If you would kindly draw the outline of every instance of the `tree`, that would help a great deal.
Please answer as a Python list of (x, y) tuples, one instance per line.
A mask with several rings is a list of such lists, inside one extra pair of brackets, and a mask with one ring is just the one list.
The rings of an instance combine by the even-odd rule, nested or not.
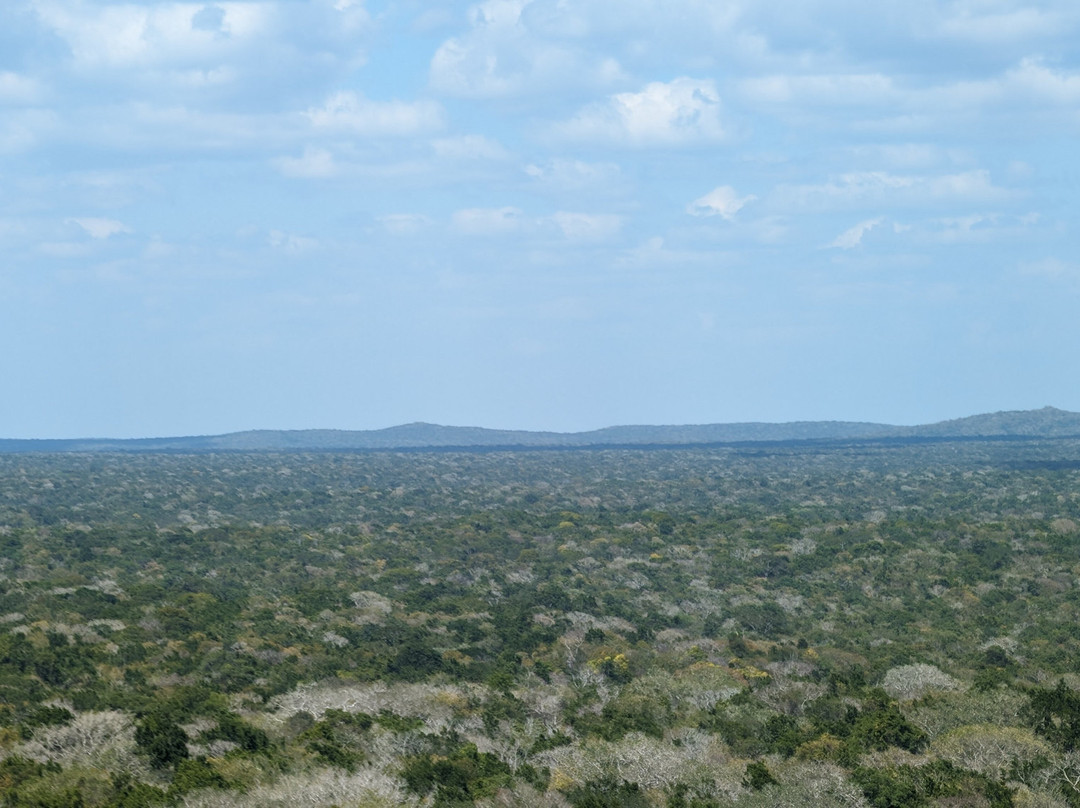
[(167, 717), (152, 713), (143, 717), (139, 722), (135, 735), (135, 740), (140, 749), (148, 756), (152, 764), (158, 768), (165, 768), (188, 758), (187, 735), (179, 725)]

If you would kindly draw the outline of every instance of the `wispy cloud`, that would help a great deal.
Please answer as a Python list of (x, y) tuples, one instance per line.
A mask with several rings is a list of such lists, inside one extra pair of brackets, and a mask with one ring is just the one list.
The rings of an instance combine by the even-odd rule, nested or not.
[(4, 70), (0, 75), (0, 104), (18, 104), (22, 105), (34, 103), (40, 100), (42, 93), (42, 89), (38, 80), (24, 75)]
[(601, 241), (609, 239), (617, 235), (622, 226), (622, 219), (619, 215), (607, 214), (594, 214), (558, 211), (551, 218), (566, 238), (575, 241)]
[(306, 147), (301, 157), (279, 157), (274, 159), (273, 163), (284, 176), (298, 178), (328, 178), (339, 174), (339, 167), (336, 163), (332, 153), (325, 149)]
[(454, 228), (459, 232), (469, 235), (499, 235), (513, 232), (522, 228), (525, 222), (524, 214), (521, 209), (510, 206), (498, 208), (478, 208), (457, 210), (453, 215), (452, 220)]
[(432, 146), (437, 156), (444, 159), (457, 160), (503, 160), (509, 156), (505, 148), (495, 140), (481, 135), (472, 134), (433, 140)]
[(92, 217), (78, 217), (68, 220), (78, 225), (87, 235), (94, 239), (103, 240), (115, 235), (133, 233), (132, 229), (120, 221), (112, 219)]
[(421, 100), (412, 102), (396, 101), (381, 102), (368, 99), (354, 92), (339, 92), (331, 96), (322, 106), (309, 109), (306, 115), (314, 128), (360, 135), (391, 136), (406, 136), (441, 128), (443, 124), (443, 108), (434, 101)]
[(397, 213), (384, 215), (376, 218), (380, 225), (389, 233), (396, 235), (412, 235), (432, 225), (431, 219), (425, 215), (412, 213)]
[(687, 212), (695, 216), (718, 216), (729, 221), (748, 203), (756, 199), (756, 196), (750, 195), (740, 198), (732, 186), (720, 186), (690, 203), (687, 207)]
[(1010, 191), (994, 184), (988, 171), (983, 168), (969, 171), (940, 174), (895, 174), (884, 171), (869, 171), (845, 173), (819, 184), (792, 186), (781, 186), (776, 189), (775, 200), (780, 206), (819, 211), (824, 209), (871, 205), (882, 207), (895, 207), (955, 202), (960, 201), (986, 203), (1007, 200), (1013, 195)]
[(830, 247), (850, 250), (860, 245), (865, 234), (885, 221), (885, 217), (877, 217), (859, 223), (839, 235), (834, 241), (830, 243)]

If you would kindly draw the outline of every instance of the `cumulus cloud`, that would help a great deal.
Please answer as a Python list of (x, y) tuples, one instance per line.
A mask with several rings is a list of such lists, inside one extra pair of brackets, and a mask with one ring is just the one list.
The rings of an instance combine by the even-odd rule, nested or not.
[(67, 43), (76, 62), (87, 66), (128, 67), (203, 60), (235, 51), (237, 47), (266, 33), (274, 13), (274, 4), (269, 2), (169, 3), (142, 6), (131, 4), (95, 4), (41, 1), (34, 5), (39, 17)]
[(720, 99), (714, 81), (681, 77), (667, 83), (651, 82), (639, 92), (628, 92), (612, 95), (605, 102), (588, 106), (572, 119), (556, 127), (557, 134), (571, 139), (609, 142), (629, 146), (679, 146), (721, 140), (725, 132), (720, 120)]
[(732, 220), (737, 212), (749, 202), (757, 198), (752, 195), (740, 198), (734, 188), (730, 186), (720, 186), (690, 203), (687, 207), (687, 212), (695, 216), (719, 216), (728, 221)]
[(124, 234), (133, 232), (131, 228), (119, 221), (105, 218), (89, 217), (77, 217), (69, 220), (80, 227), (90, 238), (102, 240), (118, 234)]
[(885, 221), (884, 217), (877, 217), (859, 223), (839, 235), (829, 246), (834, 248), (847, 249), (852, 249), (860, 245), (865, 234)]
[(459, 232), (470, 235), (497, 235), (509, 233), (521, 229), (525, 223), (523, 211), (515, 207), (508, 206), (499, 208), (481, 208), (463, 209), (454, 213), (452, 219), (454, 228)]
[(898, 131), (929, 130), (966, 125), (977, 116), (996, 110), (1041, 109), (1048, 113), (1059, 112), (1071, 117), (1075, 106), (1080, 100), (1080, 72), (1050, 67), (1040, 58), (1026, 57), (1006, 69), (972, 78), (940, 80), (936, 75), (926, 82), (899, 78), (881, 73), (781, 73), (748, 77), (736, 82), (736, 93), (751, 106), (803, 125), (810, 123), (827, 129), (854, 125), (866, 131)]
[(430, 64), (430, 78), (432, 86), (445, 93), (464, 97), (489, 98), (546, 89), (556, 86), (606, 86), (625, 77), (622, 68), (614, 58), (596, 55), (580, 43), (566, 42), (537, 30), (523, 14), (531, 0), (486, 0), (471, 7), (469, 11), (470, 28), (463, 35), (447, 39), (437, 50)]
[(443, 123), (442, 107), (433, 101), (422, 100), (414, 102), (392, 101), (386, 102), (372, 101), (354, 92), (340, 92), (334, 94), (320, 107), (309, 109), (306, 115), (314, 128), (363, 135), (388, 136), (405, 136), (440, 128)]

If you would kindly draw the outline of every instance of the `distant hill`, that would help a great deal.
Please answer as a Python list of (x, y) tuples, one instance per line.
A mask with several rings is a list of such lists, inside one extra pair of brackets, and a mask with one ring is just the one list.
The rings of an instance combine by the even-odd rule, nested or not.
[(77, 439), (31, 440), (0, 439), (0, 452), (193, 452), (405, 450), (451, 448), (562, 448), (618, 446), (678, 446), (767, 442), (891, 439), (1003, 438), (1008, 437), (1043, 438), (1080, 437), (1080, 414), (1047, 407), (1038, 410), (1001, 412), (973, 416), (920, 426), (900, 426), (863, 422), (817, 421), (778, 423), (741, 423), (671, 426), (617, 426), (576, 433), (541, 432), (446, 426), (423, 423), (414, 423), (377, 430), (252, 430), (221, 435), (135, 439)]
[(1069, 437), (1080, 436), (1080, 413), (1069, 412), (1048, 406), (1037, 410), (997, 412), (944, 421), (935, 424), (899, 429), (895, 433), (902, 436), (935, 437), (1020, 436), (1029, 437)]

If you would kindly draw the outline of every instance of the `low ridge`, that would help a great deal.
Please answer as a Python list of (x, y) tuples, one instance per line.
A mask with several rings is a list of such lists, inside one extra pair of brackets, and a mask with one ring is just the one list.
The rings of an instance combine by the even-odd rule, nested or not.
[(1056, 438), (1080, 436), (1080, 414), (1047, 406), (1038, 410), (997, 412), (908, 427), (866, 422), (810, 421), (779, 423), (756, 422), (694, 425), (643, 425), (615, 426), (584, 432), (568, 433), (447, 426), (418, 422), (381, 429), (356, 431), (327, 429), (293, 430), (252, 430), (220, 435), (132, 439), (0, 439), (0, 452), (179, 452), (411, 450), (430, 448), (561, 448), (619, 446), (681, 446), (734, 443), (877, 439), (933, 439), (995, 437)]

